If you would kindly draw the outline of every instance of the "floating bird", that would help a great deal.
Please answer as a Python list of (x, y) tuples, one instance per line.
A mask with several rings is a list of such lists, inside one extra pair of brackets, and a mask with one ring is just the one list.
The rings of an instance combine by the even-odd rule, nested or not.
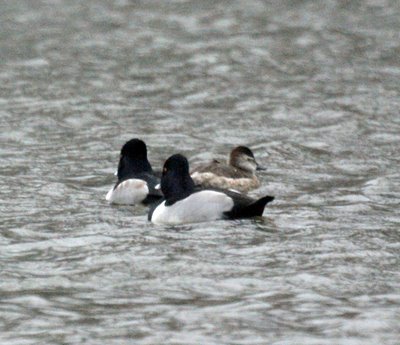
[(191, 172), (191, 176), (196, 184), (206, 188), (216, 188), (233, 189), (242, 192), (247, 192), (260, 186), (260, 182), (255, 174), (256, 170), (266, 170), (257, 163), (253, 153), (248, 147), (242, 146), (238, 146), (231, 151), (228, 162), (227, 164), (215, 159), (208, 163), (203, 163), (197, 164)]
[(117, 175), (118, 180), (114, 187), (112, 187), (106, 196), (106, 200), (115, 204), (132, 204), (142, 203), (147, 204), (155, 201), (161, 199), (162, 195), (160, 191), (154, 188), (159, 182), (159, 178), (155, 175), (151, 166), (147, 158), (147, 148), (145, 143), (141, 140), (136, 138), (130, 140), (123, 145), (118, 166)]
[(272, 201), (275, 198), (271, 196), (265, 196), (257, 200), (234, 191), (210, 189), (201, 189), (195, 186), (195, 184), (189, 173), (189, 165), (187, 159), (183, 155), (175, 154), (168, 158), (165, 163), (163, 168), (161, 180), (161, 188), (164, 198), (158, 204), (151, 208), (148, 217), (151, 222), (158, 224), (168, 224), (172, 225), (208, 221), (220, 219), (225, 219), (246, 218), (258, 216), (262, 216), (266, 204)]

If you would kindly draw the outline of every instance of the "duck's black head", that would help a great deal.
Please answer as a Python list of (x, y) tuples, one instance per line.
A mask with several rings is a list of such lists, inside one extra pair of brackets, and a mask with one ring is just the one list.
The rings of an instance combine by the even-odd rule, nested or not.
[(167, 204), (171, 204), (178, 200), (185, 198), (189, 195), (194, 191), (195, 185), (189, 173), (189, 167), (188, 160), (183, 155), (179, 154), (175, 154), (168, 158), (164, 164), (162, 173), (161, 182), (161, 189), (167, 201)]
[(124, 156), (136, 159), (147, 159), (147, 149), (146, 144), (142, 140), (135, 138), (126, 142), (123, 146), (121, 150), (121, 156)]
[(120, 180), (131, 177), (131, 175), (139, 173), (147, 172), (151, 173), (152, 169), (150, 164), (147, 158), (147, 148), (145, 143), (141, 140), (136, 138), (130, 140), (124, 144), (121, 150), (120, 160), (118, 167), (118, 179)]

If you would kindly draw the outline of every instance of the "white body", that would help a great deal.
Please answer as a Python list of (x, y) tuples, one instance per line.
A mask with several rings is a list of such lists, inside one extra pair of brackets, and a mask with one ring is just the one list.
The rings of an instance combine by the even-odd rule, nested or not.
[(131, 205), (136, 204), (141, 202), (145, 199), (149, 192), (149, 190), (146, 181), (138, 179), (129, 179), (120, 183), (114, 190), (114, 187), (110, 189), (106, 196), (106, 200), (111, 203), (118, 204), (127, 204)]
[(209, 221), (223, 218), (223, 213), (231, 210), (234, 204), (232, 198), (223, 193), (205, 190), (191, 194), (187, 198), (180, 200), (169, 206), (165, 206), (165, 201), (160, 204), (154, 211), (151, 218), (151, 221), (156, 224), (167, 224), (171, 225)]

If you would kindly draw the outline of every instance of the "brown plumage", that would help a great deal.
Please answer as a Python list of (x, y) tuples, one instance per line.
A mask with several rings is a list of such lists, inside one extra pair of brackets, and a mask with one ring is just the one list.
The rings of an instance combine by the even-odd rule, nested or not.
[(210, 162), (196, 165), (192, 170), (191, 175), (196, 184), (206, 188), (215, 188), (234, 189), (243, 192), (247, 192), (260, 186), (260, 182), (255, 174), (255, 170), (264, 170), (257, 163), (252, 152), (249, 148), (242, 146), (238, 146), (231, 151), (228, 162), (227, 164), (215, 159)]

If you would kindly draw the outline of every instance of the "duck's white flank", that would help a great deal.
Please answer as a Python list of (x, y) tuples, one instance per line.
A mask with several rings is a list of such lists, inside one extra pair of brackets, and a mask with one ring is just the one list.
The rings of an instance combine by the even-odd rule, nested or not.
[(172, 225), (177, 224), (192, 223), (215, 220), (222, 218), (224, 212), (230, 211), (234, 204), (232, 198), (220, 192), (206, 190), (194, 193), (182, 200), (176, 202), (170, 206), (165, 206), (165, 201), (160, 204), (154, 211), (152, 215), (151, 221), (156, 224), (167, 224)]
[(145, 199), (149, 192), (147, 184), (144, 180), (136, 179), (129, 179), (122, 182), (115, 188), (114, 187), (110, 189), (106, 196), (106, 200), (110, 202), (116, 204), (130, 204), (130, 205), (139, 203)]

